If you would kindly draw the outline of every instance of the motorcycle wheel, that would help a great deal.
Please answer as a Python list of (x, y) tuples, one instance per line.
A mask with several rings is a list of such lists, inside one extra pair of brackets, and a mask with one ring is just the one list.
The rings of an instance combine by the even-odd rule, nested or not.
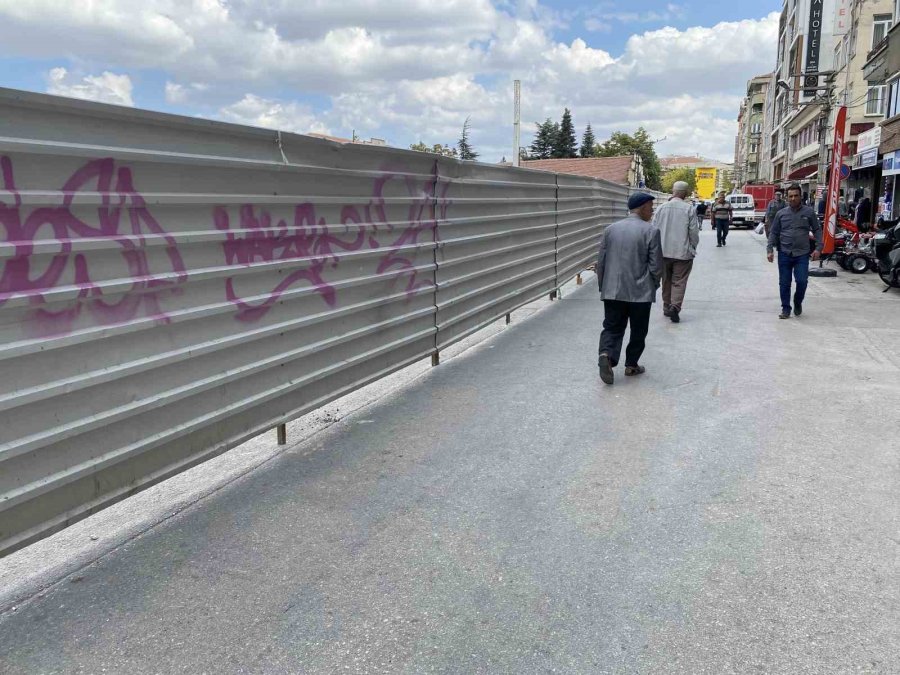
[(850, 271), (855, 274), (863, 274), (868, 270), (869, 264), (868, 260), (863, 256), (859, 255), (855, 255), (850, 257), (848, 264)]
[(895, 280), (892, 275), (891, 271), (886, 271), (879, 269), (878, 274), (881, 279), (887, 286), (896, 288), (900, 288), (900, 281)]

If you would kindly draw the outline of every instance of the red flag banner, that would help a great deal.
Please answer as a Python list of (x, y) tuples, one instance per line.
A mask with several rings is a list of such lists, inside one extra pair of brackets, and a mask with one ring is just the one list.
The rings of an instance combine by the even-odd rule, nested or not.
[(838, 111), (835, 127), (834, 141), (826, 205), (825, 219), (823, 235), (824, 240), (823, 255), (833, 254), (838, 213), (838, 207), (840, 187), (842, 158), (844, 153), (844, 131), (846, 124), (847, 109), (843, 105)]

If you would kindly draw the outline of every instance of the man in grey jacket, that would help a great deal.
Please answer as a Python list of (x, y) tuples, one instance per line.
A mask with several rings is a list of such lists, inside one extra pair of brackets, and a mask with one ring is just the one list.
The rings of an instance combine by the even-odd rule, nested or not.
[[(793, 275), (796, 287), (793, 299), (793, 311), (796, 316), (801, 316), (803, 309), (802, 305), (807, 287), (809, 263), (810, 259), (818, 260), (823, 247), (823, 235), (821, 225), (815, 212), (811, 207), (802, 205), (801, 189), (799, 185), (794, 184), (787, 189), (788, 207), (781, 210), (774, 217), (767, 245), (767, 258), (770, 263), (774, 261), (774, 249), (778, 248), (779, 281), (782, 310), (779, 319), (789, 319), (791, 315), (791, 276)], [(815, 238), (815, 249), (810, 256), (810, 241)]]
[(625, 376), (638, 375), (646, 371), (638, 362), (644, 350), (651, 309), (660, 283), (663, 262), (659, 229), (651, 224), (654, 197), (645, 193), (636, 193), (628, 199), (629, 216), (625, 219), (609, 225), (604, 232), (600, 245), (596, 270), (605, 314), (599, 347), (599, 370), (602, 381), (611, 385), (614, 381), (613, 368), (618, 364), (626, 327), (630, 324), (630, 339), (626, 349)]
[(659, 208), (653, 216), (653, 224), (660, 229), (663, 259), (662, 294), (664, 315), (669, 317), (674, 324), (679, 322), (687, 284), (699, 241), (699, 226), (694, 207), (684, 200), (690, 190), (688, 183), (681, 181), (676, 181), (673, 186), (673, 197)]

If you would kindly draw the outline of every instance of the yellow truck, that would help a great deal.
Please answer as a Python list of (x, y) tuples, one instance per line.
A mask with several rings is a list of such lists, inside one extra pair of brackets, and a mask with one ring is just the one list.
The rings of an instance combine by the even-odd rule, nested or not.
[(713, 167), (699, 167), (695, 169), (696, 189), (696, 193), (698, 198), (705, 201), (710, 200), (715, 196), (718, 170)]

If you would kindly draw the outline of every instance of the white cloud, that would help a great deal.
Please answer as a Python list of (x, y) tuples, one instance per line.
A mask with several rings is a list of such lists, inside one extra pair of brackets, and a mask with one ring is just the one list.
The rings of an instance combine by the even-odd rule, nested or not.
[(133, 85), (128, 75), (119, 75), (106, 71), (99, 75), (87, 75), (79, 80), (76, 76), (71, 76), (65, 68), (59, 67), (50, 70), (47, 76), (48, 81), (47, 92), (51, 94), (127, 106), (134, 106), (132, 95)]
[(310, 107), (294, 103), (285, 103), (274, 100), (262, 98), (252, 94), (246, 94), (240, 101), (224, 107), (219, 112), (218, 117), (225, 121), (248, 125), (301, 133), (330, 133), (329, 129), (319, 121)]
[[(632, 132), (641, 123), (674, 151), (727, 158), (733, 148), (737, 99), (747, 79), (773, 66), (778, 15), (681, 30), (669, 27), (632, 36), (620, 55), (598, 48), (596, 33), (610, 30), (623, 20), (646, 21), (682, 14), (683, 6), (674, 0), (652, 14), (607, 1), (589, 12), (552, 10), (537, 0), (363, 0), (265, 0), (145, 0), (137, 6), (130, 0), (96, 0), (83, 4), (52, 0), (0, 0), (0, 42), (8, 53), (46, 58), (77, 58), (73, 70), (120, 72), (135, 68), (163, 71), (166, 102), (187, 112), (250, 124), (294, 130), (382, 136), (401, 146), (415, 141), (453, 143), (466, 116), (472, 115), (472, 138), (485, 160), (509, 154), (513, 78), (523, 81), (523, 144), (530, 142), (531, 122), (560, 117), (563, 107), (570, 107), (579, 128), (590, 120), (599, 135), (615, 129)], [(77, 79), (65, 74), (52, 86), (102, 100), (131, 101), (130, 80), (108, 73)], [(553, 33), (559, 26), (584, 24), (594, 32), (560, 42)]]

